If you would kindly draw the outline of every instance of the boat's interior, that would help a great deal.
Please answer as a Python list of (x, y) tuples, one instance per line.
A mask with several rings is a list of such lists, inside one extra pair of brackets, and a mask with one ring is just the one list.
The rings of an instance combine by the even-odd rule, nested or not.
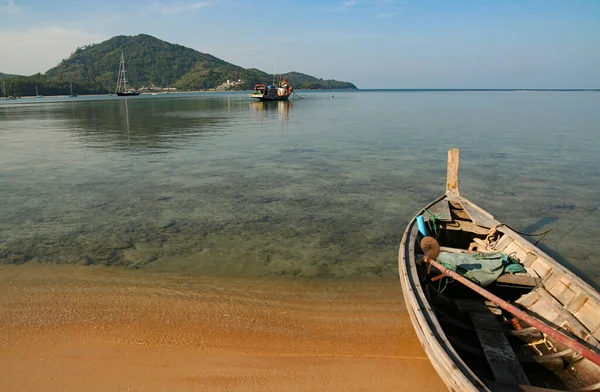
[[(522, 321), (466, 286), (452, 279), (422, 260), (417, 265), (418, 276), (425, 295), (451, 346), (473, 373), (492, 390), (574, 390), (585, 391), (600, 390), (600, 367), (573, 350)], [(435, 232), (442, 252), (465, 253), (500, 251), (518, 260), (526, 269), (527, 273), (503, 274), (485, 289), (600, 354), (600, 302), (597, 294), (571, 273), (509, 228), (498, 223), (491, 215), (464, 199), (459, 198), (443, 198), (423, 212), (427, 225)], [(421, 260), (425, 254), (416, 243), (414, 260)]]

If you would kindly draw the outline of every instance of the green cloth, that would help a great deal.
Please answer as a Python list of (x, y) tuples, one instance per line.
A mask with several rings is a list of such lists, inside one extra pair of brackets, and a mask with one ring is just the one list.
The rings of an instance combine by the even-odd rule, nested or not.
[(510, 273), (517, 273), (526, 272), (525, 268), (515, 259), (501, 252), (479, 252), (471, 254), (459, 253), (441, 252), (436, 260), (449, 269), (453, 270), (478, 284), (484, 288), (493, 282), (501, 275), (505, 272)]

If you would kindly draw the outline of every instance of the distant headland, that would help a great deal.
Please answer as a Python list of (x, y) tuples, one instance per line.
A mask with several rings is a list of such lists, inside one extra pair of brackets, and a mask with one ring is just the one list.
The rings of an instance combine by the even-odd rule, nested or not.
[[(114, 91), (121, 52), (125, 54), (128, 83), (134, 88), (144, 91), (186, 91), (209, 90), (221, 91), (234, 90), (251, 90), (256, 83), (267, 83), (279, 76), (267, 73), (254, 68), (248, 69), (232, 64), (206, 53), (202, 53), (183, 46), (166, 42), (146, 34), (133, 36), (117, 36), (100, 43), (77, 48), (75, 52), (45, 73), (28, 76), (13, 75), (0, 73), (0, 79), (3, 80), (4, 89), (0, 90), (0, 94), (17, 96), (38, 95), (60, 95), (69, 93), (71, 84), (76, 94), (108, 94)], [(283, 75), (292, 82), (297, 89), (358, 89), (355, 85), (349, 82), (321, 79), (298, 72), (287, 72)]]

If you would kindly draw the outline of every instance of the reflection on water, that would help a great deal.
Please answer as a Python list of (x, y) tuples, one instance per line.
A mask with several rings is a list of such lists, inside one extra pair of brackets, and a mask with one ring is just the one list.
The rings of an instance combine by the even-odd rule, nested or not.
[(205, 94), (165, 98), (81, 100), (0, 107), (0, 261), (17, 263), (32, 260), (52, 262), (91, 263), (217, 274), (275, 274), (305, 276), (393, 276), (396, 272), (397, 244), (407, 222), (421, 206), (441, 194), (444, 187), (446, 152), (450, 147), (461, 147), (461, 192), (516, 229), (557, 227), (544, 239), (545, 248), (582, 271), (590, 279), (600, 282), (599, 207), (600, 182), (597, 129), (600, 95), (581, 93), (452, 92), (418, 93), (339, 92), (331, 100), (328, 93), (303, 93), (304, 100), (294, 102), (250, 103), (244, 94)]
[(279, 118), (282, 125), (288, 125), (290, 113), (292, 109), (293, 103), (292, 101), (254, 101), (249, 103), (250, 108), (258, 114), (258, 118), (263, 119), (270, 118), (268, 119)]
[(87, 147), (92, 147), (104, 149), (123, 149), (137, 153), (144, 151), (159, 152), (165, 152), (170, 149), (183, 147), (191, 139), (201, 136), (205, 136), (227, 129), (225, 123), (231, 120), (227, 113), (226, 103), (207, 100), (194, 101), (190, 100), (179, 101), (175, 100), (155, 100), (149, 101), (124, 99), (76, 106), (74, 117), (77, 126), (70, 128), (67, 132), (76, 132)]

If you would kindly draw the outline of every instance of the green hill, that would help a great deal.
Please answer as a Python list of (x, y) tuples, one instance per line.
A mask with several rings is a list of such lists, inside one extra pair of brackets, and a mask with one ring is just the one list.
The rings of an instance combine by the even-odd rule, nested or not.
[(0, 79), (14, 77), (19, 75), (7, 74), (0, 72)]
[[(148, 35), (142, 34), (135, 36), (117, 36), (101, 43), (77, 48), (73, 54), (43, 75), (39, 74), (27, 77), (14, 76), (7, 79), (17, 95), (33, 95), (37, 84), (41, 93), (47, 95), (68, 93), (71, 82), (75, 91), (80, 94), (93, 93), (107, 93), (114, 89), (121, 52), (124, 53), (128, 81), (132, 87), (137, 88), (144, 86), (175, 87), (181, 90), (195, 90), (216, 88), (229, 80), (243, 80), (241, 84), (229, 87), (229, 89), (250, 90), (258, 82), (267, 83), (273, 79), (273, 75), (254, 69), (245, 69), (210, 55), (179, 45), (169, 43)], [(352, 83), (318, 79), (311, 76), (295, 72), (284, 74), (296, 88), (357, 88)]]

